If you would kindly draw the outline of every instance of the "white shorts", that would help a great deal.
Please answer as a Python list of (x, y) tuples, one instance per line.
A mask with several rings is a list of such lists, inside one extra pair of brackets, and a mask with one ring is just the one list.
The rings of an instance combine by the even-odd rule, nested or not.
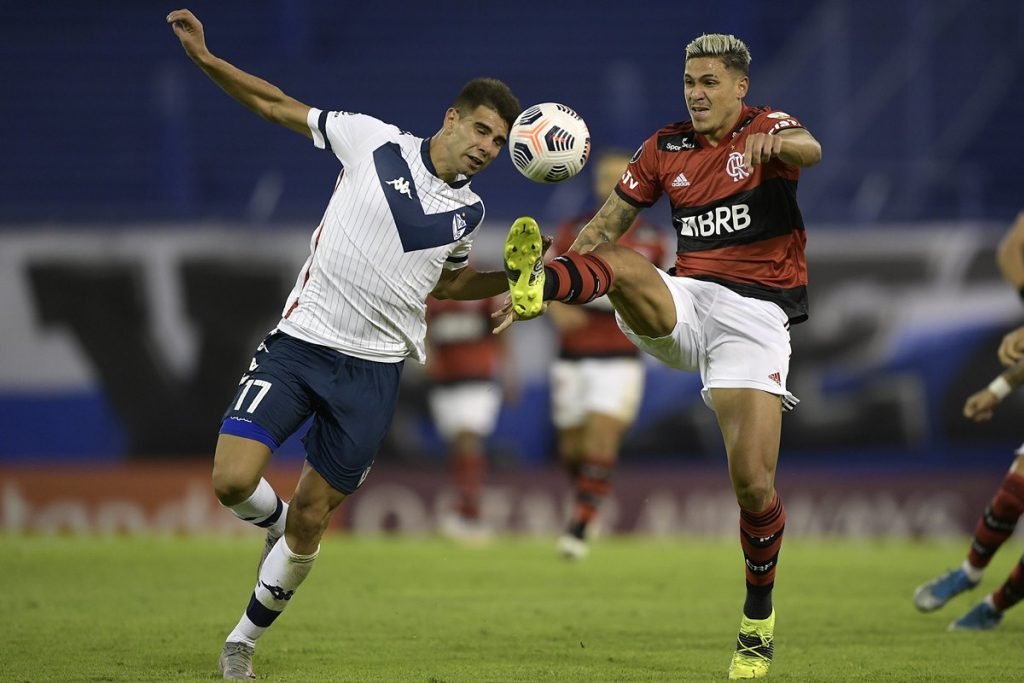
[(784, 410), (792, 410), (799, 401), (786, 387), (791, 350), (788, 317), (779, 306), (772, 302), (742, 296), (719, 284), (682, 277), (674, 277), (659, 271), (671, 293), (677, 313), (677, 325), (669, 335), (656, 339), (635, 334), (617, 314), (616, 319), (623, 332), (639, 348), (672, 368), (699, 372), (703, 383), (702, 397), (707, 405), (713, 409), (710, 388), (753, 388), (781, 396)]
[(614, 417), (629, 425), (635, 418), (642, 395), (644, 380), (644, 364), (639, 358), (589, 358), (577, 360), (556, 360), (552, 365), (551, 374), (553, 422), (557, 428), (563, 429), (581, 426), (588, 413), (598, 413)]
[(449, 386), (440, 386), (432, 388), (429, 393), (429, 404), (433, 419), (439, 433), (446, 439), (450, 439), (462, 432), (468, 432), (486, 437), (493, 431), (501, 404), (502, 390), (499, 384), (492, 382), (479, 381), (454, 384)]

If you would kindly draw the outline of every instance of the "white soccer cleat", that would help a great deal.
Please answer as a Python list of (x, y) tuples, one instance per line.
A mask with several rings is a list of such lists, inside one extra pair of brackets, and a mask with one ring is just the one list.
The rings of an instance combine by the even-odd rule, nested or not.
[(256, 676), (253, 671), (252, 662), (255, 648), (245, 643), (227, 641), (224, 645), (219, 661), (219, 668), (224, 680), (254, 680)]
[(574, 561), (583, 559), (589, 554), (589, 547), (585, 541), (571, 534), (564, 534), (557, 539), (557, 549), (561, 556), (568, 560)]
[(463, 545), (477, 547), (489, 544), (494, 538), (494, 531), (490, 526), (480, 520), (470, 519), (458, 514), (452, 513), (443, 516), (440, 521), (438, 530), (440, 535)]

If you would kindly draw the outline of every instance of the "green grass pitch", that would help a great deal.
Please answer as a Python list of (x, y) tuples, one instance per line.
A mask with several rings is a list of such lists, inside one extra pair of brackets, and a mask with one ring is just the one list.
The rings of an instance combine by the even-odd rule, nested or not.
[[(556, 557), (551, 540), (508, 539), (482, 549), (466, 549), (438, 539), (329, 537), (309, 579), (257, 647), (256, 672), (265, 681), (416, 681), (426, 683), (533, 681), (581, 682), (668, 681), (724, 681), (740, 616), (743, 576), (738, 540), (602, 538), (585, 561), (571, 565)], [(224, 636), (236, 622), (248, 600), (262, 538), (0, 538), (0, 575), (5, 589), (0, 602), (0, 681), (216, 681), (216, 661)], [(1024, 607), (1010, 612), (1000, 628), (990, 633), (948, 633), (945, 626), (1000, 583), (1019, 556), (1020, 544), (1008, 543), (991, 567), (982, 586), (936, 613), (921, 616), (910, 604), (917, 584), (962, 561), (967, 539), (957, 543), (858, 542), (786, 538), (775, 595), (778, 617), (772, 681), (1021, 681), (1020, 646), (1024, 629)]]

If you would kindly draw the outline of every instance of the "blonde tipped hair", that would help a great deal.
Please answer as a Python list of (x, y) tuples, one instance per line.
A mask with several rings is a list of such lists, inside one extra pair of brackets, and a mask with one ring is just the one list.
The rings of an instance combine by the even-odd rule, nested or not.
[(749, 67), (751, 60), (749, 49), (743, 41), (733, 35), (721, 34), (704, 34), (695, 39), (688, 44), (685, 52), (686, 60), (709, 57), (721, 59), (726, 67), (737, 70), (745, 75), (749, 75)]

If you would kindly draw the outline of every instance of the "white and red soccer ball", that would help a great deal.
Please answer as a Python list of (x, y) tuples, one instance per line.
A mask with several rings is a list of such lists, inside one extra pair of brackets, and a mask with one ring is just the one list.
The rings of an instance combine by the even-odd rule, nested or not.
[(525, 176), (531, 180), (542, 183), (556, 183), (575, 176), (586, 164), (591, 148), (589, 131), (583, 119), (571, 108), (561, 104), (549, 102), (530, 106), (521, 113), (512, 126), (509, 136), (508, 148), (514, 165)]

